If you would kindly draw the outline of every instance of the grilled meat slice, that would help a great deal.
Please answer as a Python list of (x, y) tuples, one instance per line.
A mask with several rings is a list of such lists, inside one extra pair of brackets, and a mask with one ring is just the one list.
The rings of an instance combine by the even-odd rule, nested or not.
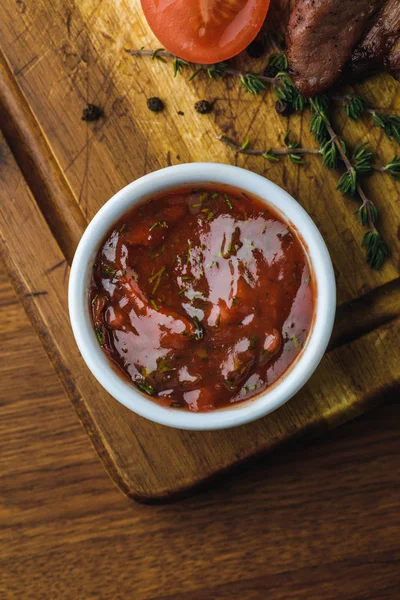
[(354, 47), (362, 37), (365, 31), (370, 27), (373, 16), (382, 5), (382, 0), (297, 0), (289, 20), (287, 39), (289, 62), (293, 78), (301, 94), (305, 96), (312, 96), (325, 91), (341, 76), (343, 67), (350, 57)]
[(385, 67), (385, 61), (400, 38), (400, 0), (387, 0), (377, 19), (362, 41), (353, 53), (350, 61), (346, 69), (346, 79), (360, 78), (375, 72), (382, 71)]

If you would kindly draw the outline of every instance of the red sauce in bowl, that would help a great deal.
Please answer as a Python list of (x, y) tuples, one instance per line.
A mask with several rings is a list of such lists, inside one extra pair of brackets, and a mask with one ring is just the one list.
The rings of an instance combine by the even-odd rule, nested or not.
[(227, 406), (251, 398), (281, 377), (301, 352), (311, 329), (315, 303), (315, 291), (304, 247), (295, 230), (265, 203), (238, 190), (220, 186), (200, 189), (180, 189), (163, 193), (134, 208), (112, 228), (99, 249), (93, 269), (90, 294), (92, 320), (100, 345), (111, 361), (139, 388), (159, 403), (181, 410), (206, 411)]

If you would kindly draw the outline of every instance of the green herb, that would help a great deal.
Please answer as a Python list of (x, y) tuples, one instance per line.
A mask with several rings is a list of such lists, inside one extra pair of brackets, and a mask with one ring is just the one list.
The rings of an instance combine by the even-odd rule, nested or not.
[(155, 227), (160, 226), (166, 229), (167, 225), (166, 221), (162, 220), (164, 221), (158, 221), (156, 222), (150, 227), (149, 232), (151, 232)]
[(149, 298), (151, 299), (149, 300), (151, 304), (156, 311), (160, 310), (159, 309), (158, 305), (156, 303), (153, 298)]
[(214, 79), (219, 77), (223, 75), (228, 69), (228, 63), (224, 62), (220, 62), (206, 68), (207, 73), (209, 77), (209, 78)]
[(387, 245), (381, 238), (379, 233), (375, 230), (376, 231), (369, 231), (365, 233), (362, 243), (362, 246), (367, 248), (366, 257), (367, 262), (373, 269), (379, 270), (382, 266), (386, 258), (390, 255), (390, 251)]
[(155, 49), (152, 53), (152, 60), (158, 60), (161, 62), (165, 63), (167, 62), (164, 57), (160, 55), (163, 51), (164, 53), (164, 48), (157, 48), (159, 49)]
[(275, 76), (273, 84), (275, 94), (280, 102), (284, 102), (291, 106), (294, 111), (302, 111), (308, 102), (304, 97), (300, 95), (296, 87), (291, 80), (289, 75), (285, 71), (281, 71)]
[(214, 214), (214, 212), (210, 211), (207, 216), (207, 221), (209, 221), (213, 218)]
[(261, 77), (257, 73), (249, 72), (240, 76), (240, 81), (243, 87), (249, 92), (255, 95), (259, 94), (265, 90), (266, 86)]
[(170, 407), (173, 408), (184, 408), (184, 406), (185, 406), (183, 402), (173, 401), (170, 403)]
[(290, 139), (291, 132), (292, 131), (288, 130), (284, 138), (284, 143), (287, 148), (292, 149), (296, 148), (300, 145), (299, 144), (297, 141), (293, 140)]
[(212, 199), (216, 199), (218, 197), (218, 193), (214, 192), (211, 196)]
[(400, 117), (396, 115), (388, 115), (380, 113), (373, 111), (372, 114), (373, 121), (375, 125), (383, 130), (388, 138), (393, 138), (396, 142), (400, 144)]
[(156, 279), (162, 276), (166, 269), (166, 266), (163, 266), (153, 275), (148, 279), (149, 283), (153, 283)]
[(330, 103), (329, 98), (325, 95), (323, 95), (309, 100), (313, 112), (310, 123), (310, 130), (318, 142), (322, 145), (326, 143), (330, 138), (327, 128), (329, 121), (327, 115), (327, 111)]
[[(247, 147), (243, 150), (242, 147), (226, 136), (219, 136), (219, 140), (239, 153), (256, 156), (261, 156), (270, 161), (279, 161), (279, 156), (288, 156), (290, 160), (298, 164), (302, 164), (301, 158), (299, 161), (300, 155), (306, 154), (317, 155), (321, 154), (321, 150), (314, 148), (300, 148), (297, 143), (292, 140), (289, 142), (286, 134), (285, 138), (290, 144), (290, 147), (261, 150), (257, 150)], [(297, 156), (293, 159), (294, 154)]]
[[(290, 137), (291, 131), (289, 130), (286, 134), (284, 140), (285, 145), (288, 149), (293, 150), (297, 149), (299, 147), (299, 143), (295, 140), (291, 140)], [(297, 154), (294, 152), (290, 152), (288, 155), (290, 161), (294, 163), (295, 164), (304, 164), (304, 160)]]
[(266, 76), (273, 77), (277, 76), (279, 72), (287, 71), (288, 67), (288, 62), (287, 55), (283, 52), (279, 53), (276, 53), (269, 56), (267, 66), (264, 72)]
[(241, 147), (241, 150), (245, 150), (248, 147), (249, 143), (249, 138), (246, 138), (246, 139), (243, 143)]
[(179, 74), (181, 74), (182, 70), (188, 66), (188, 62), (184, 60), (179, 58), (175, 58), (173, 61), (173, 69), (174, 77), (175, 77)]
[(400, 181), (400, 158), (396, 154), (393, 159), (384, 167), (383, 166), (383, 170), (389, 173), (395, 181)]
[(262, 156), (266, 159), (270, 161), (272, 161), (279, 162), (279, 158), (275, 155), (273, 154), (272, 149), (270, 149), (262, 153)]
[(98, 297), (98, 294), (96, 294), (93, 298), (91, 303), (93, 304), (91, 305), (95, 305), (96, 302)]
[(119, 232), (120, 233), (121, 233), (125, 230), (126, 226), (126, 224), (123, 224), (120, 229)]
[(164, 272), (165, 268), (164, 268), (155, 281), (155, 283), (151, 291), (152, 295), (154, 295), (159, 286), (161, 282), (162, 273)]
[(99, 343), (100, 345), (104, 345), (105, 341), (104, 340), (104, 336), (102, 330), (99, 328), (95, 328), (95, 332)]
[(224, 192), (224, 197), (227, 204), (230, 210), (234, 209), (233, 208), (232, 204), (227, 194), (225, 193)]
[(366, 101), (361, 96), (354, 94), (348, 96), (348, 102), (345, 106), (345, 113), (351, 120), (356, 121), (363, 115), (366, 107)]
[(154, 395), (155, 393), (155, 388), (144, 380), (140, 380), (142, 381), (135, 381), (137, 387), (146, 393), (150, 395)]
[(384, 261), (390, 254), (390, 249), (382, 239), (375, 225), (378, 215), (378, 211), (375, 205), (366, 195), (359, 181), (360, 176), (370, 171), (372, 167), (372, 153), (366, 148), (366, 144), (362, 144), (355, 149), (350, 160), (347, 155), (347, 149), (342, 139), (335, 133), (330, 122), (327, 111), (329, 103), (325, 97), (309, 100), (314, 112), (313, 117), (317, 116), (322, 127), (315, 126), (318, 120), (314, 119), (314, 130), (311, 122), (310, 128), (317, 138), (322, 135), (323, 140), (327, 135), (336, 147), (339, 157), (344, 164), (345, 170), (338, 183), (338, 189), (344, 194), (349, 194), (360, 198), (362, 203), (356, 212), (358, 215), (360, 224), (369, 228), (364, 236), (361, 245), (366, 248), (366, 262), (371, 268), (380, 269)]

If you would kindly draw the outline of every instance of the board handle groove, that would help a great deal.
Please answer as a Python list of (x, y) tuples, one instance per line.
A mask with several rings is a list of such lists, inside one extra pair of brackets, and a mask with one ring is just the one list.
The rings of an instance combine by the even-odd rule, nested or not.
[(71, 264), (74, 253), (80, 238), (87, 225), (87, 221), (41, 127), (31, 109), (18, 83), (4, 54), (0, 48), (0, 127), (7, 143), (41, 211), (69, 264)]

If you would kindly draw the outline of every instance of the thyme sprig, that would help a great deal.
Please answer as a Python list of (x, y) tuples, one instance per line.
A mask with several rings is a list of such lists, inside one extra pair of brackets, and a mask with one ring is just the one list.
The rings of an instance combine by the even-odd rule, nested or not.
[(265, 75), (261, 73), (244, 72), (234, 68), (227, 62), (221, 62), (213, 65), (188, 62), (178, 58), (173, 54), (161, 48), (154, 50), (146, 50), (142, 48), (138, 50), (124, 49), (131, 56), (139, 56), (150, 57), (154, 60), (158, 60), (165, 63), (168, 59), (173, 61), (173, 68), (174, 76), (182, 73), (185, 68), (189, 67), (195, 70), (188, 80), (191, 81), (202, 72), (206, 72), (211, 79), (215, 79), (222, 76), (233, 76), (238, 78), (245, 89), (252, 94), (258, 94), (264, 91), (268, 85), (276, 85), (276, 78)]
[[(143, 48), (136, 50), (126, 48), (125, 51), (132, 56), (143, 56), (166, 63), (168, 60), (172, 60), (174, 77), (182, 73), (184, 69), (189, 68), (195, 69), (189, 80), (190, 82), (202, 72), (206, 72), (210, 78), (215, 79), (222, 76), (233, 76), (239, 78), (240, 82), (245, 89), (254, 95), (258, 95), (266, 90), (267, 86), (272, 86), (279, 102), (287, 104), (295, 111), (302, 111), (308, 103), (308, 100), (300, 95), (287, 72), (288, 68), (288, 61), (285, 52), (277, 52), (269, 56), (267, 65), (263, 72), (242, 71), (234, 68), (227, 62), (223, 62), (212, 65), (188, 62), (161, 48), (147, 50)], [(382, 129), (387, 137), (394, 140), (400, 144), (400, 115), (390, 113), (388, 109), (369, 106), (367, 102), (362, 96), (355, 94), (331, 95), (333, 101), (343, 106), (346, 116), (351, 120), (356, 121), (367, 114), (371, 115), (374, 125)]]
[(343, 96), (339, 96), (335, 95), (331, 97), (335, 102), (344, 106), (344, 110), (347, 117), (354, 121), (358, 121), (363, 116), (367, 114), (371, 115), (375, 126), (382, 129), (387, 137), (394, 140), (400, 144), (400, 116), (391, 113), (387, 110), (380, 108), (376, 108), (369, 106), (365, 99), (361, 96), (356, 94), (348, 94)]
[(382, 129), (388, 138), (393, 138), (396, 142), (400, 144), (400, 117), (396, 115), (388, 115), (381, 113), (379, 113), (373, 110), (371, 114), (372, 114), (372, 118), (375, 125), (376, 126)]
[[(319, 155), (323, 158), (324, 165), (331, 169), (337, 168), (338, 164), (338, 158), (336, 146), (330, 141), (318, 148), (308, 148), (300, 147), (297, 142), (291, 141), (289, 146), (277, 148), (259, 149), (252, 148), (248, 139), (241, 145), (236, 143), (229, 137), (223, 135), (216, 138), (220, 141), (231, 148), (238, 153), (253, 156), (261, 156), (272, 162), (278, 162), (280, 158), (287, 156), (290, 160), (296, 164), (305, 164), (300, 155)], [(395, 156), (387, 165), (379, 165), (372, 162), (370, 166), (372, 170), (385, 174), (390, 175), (395, 179), (400, 181), (400, 157)], [(292, 160), (291, 155), (296, 155), (296, 159)], [(285, 137), (290, 136), (290, 130)]]
[(360, 224), (369, 228), (363, 237), (361, 246), (366, 248), (366, 261), (372, 268), (379, 270), (390, 253), (390, 249), (381, 236), (376, 226), (378, 215), (378, 210), (376, 206), (367, 196), (360, 183), (360, 176), (372, 170), (372, 154), (367, 148), (365, 143), (355, 149), (350, 160), (344, 141), (335, 132), (330, 122), (328, 114), (329, 100), (327, 95), (310, 100), (313, 116), (310, 123), (310, 129), (318, 142), (328, 144), (330, 140), (331, 147), (335, 146), (338, 156), (344, 164), (345, 171), (339, 180), (337, 188), (344, 195), (348, 194), (360, 198), (362, 203), (355, 212), (358, 216)]
[(381, 167), (377, 165), (372, 165), (373, 168), (384, 173), (389, 173), (393, 179), (397, 180), (395, 181), (400, 181), (400, 157), (396, 155), (395, 155), (391, 161), (385, 165), (386, 166)]

